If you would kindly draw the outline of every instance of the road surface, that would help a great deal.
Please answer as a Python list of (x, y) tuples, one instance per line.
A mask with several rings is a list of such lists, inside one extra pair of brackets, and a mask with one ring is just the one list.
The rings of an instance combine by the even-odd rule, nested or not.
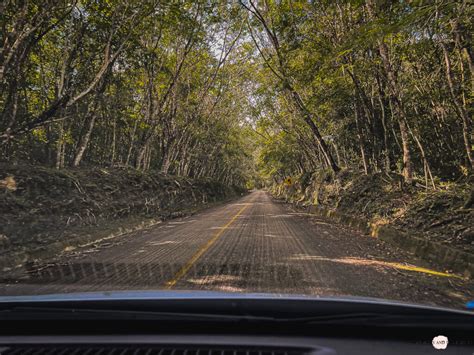
[(267, 292), (271, 293), (377, 297), (419, 303), (462, 307), (468, 299), (474, 300), (473, 283), (458, 276), (450, 274), (395, 247), (317, 217), (293, 209), (290, 205), (274, 200), (265, 191), (255, 191), (237, 200), (208, 209), (195, 215), (164, 222), (154, 227), (80, 249), (62, 256), (53, 264), (35, 266), (22, 281), (0, 285), (0, 294), (55, 293), (84, 291), (144, 289), (207, 290), (234, 292)]

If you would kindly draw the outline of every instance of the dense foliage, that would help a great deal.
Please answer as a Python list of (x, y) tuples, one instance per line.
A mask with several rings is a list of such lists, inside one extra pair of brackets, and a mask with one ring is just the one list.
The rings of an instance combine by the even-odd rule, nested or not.
[(457, 179), (472, 170), (474, 163), (472, 149), (472, 112), (473, 76), (472, 27), (473, 7), (466, 1), (370, 1), (277, 1), (261, 2), (241, 1), (251, 15), (249, 23), (253, 31), (252, 39), (265, 63), (267, 76), (273, 78), (273, 82), (261, 81), (260, 103), (269, 110), (264, 119), (257, 122), (258, 130), (263, 134), (259, 165), (266, 178), (281, 181), (285, 176), (314, 171), (323, 166), (336, 171), (346, 167), (364, 170), (366, 174), (379, 171), (394, 171), (402, 174), (408, 184), (418, 177), (428, 187), (436, 186), (438, 179)]
[(421, 177), (427, 186), (436, 186), (437, 178), (454, 179), (469, 173), (473, 167), (472, 136), (472, 98), (473, 80), (472, 24), (473, 10), (468, 1), (437, 0), (433, 1), (271, 1), (243, 0), (239, 2), (219, 1), (101, 1), (97, 0), (7, 1), (0, 3), (0, 113), (0, 160), (12, 163), (26, 162), (54, 166), (129, 166), (141, 170), (158, 169), (165, 173), (194, 177), (208, 177), (224, 183), (242, 185), (261, 178), (268, 182), (281, 180), (287, 176), (327, 168), (335, 172), (347, 167), (366, 171), (399, 171), (407, 183)]
[(214, 6), (205, 1), (106, 1), (87, 0), (83, 1), (8, 1), (1, 4), (2, 50), (0, 57), (1, 65), (0, 128), (2, 143), (2, 160), (51, 165), (58, 167), (85, 165), (131, 166), (141, 170), (156, 169), (166, 173), (196, 177), (210, 177), (228, 184), (243, 184), (247, 179), (246, 160), (251, 159), (245, 149), (240, 113), (235, 108), (235, 84), (242, 66), (242, 59), (234, 49), (242, 34), (243, 24), (231, 19), (238, 8), (225, 5)]

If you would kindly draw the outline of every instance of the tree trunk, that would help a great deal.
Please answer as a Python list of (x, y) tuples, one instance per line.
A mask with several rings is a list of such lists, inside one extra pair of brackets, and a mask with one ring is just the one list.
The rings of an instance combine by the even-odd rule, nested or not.
[(112, 138), (112, 149), (110, 161), (110, 165), (113, 167), (115, 163), (116, 153), (116, 121), (114, 116), (113, 120), (113, 124)]
[(171, 157), (169, 146), (166, 144), (165, 144), (162, 150), (162, 160), (160, 170), (161, 173), (167, 174), (169, 170), (171, 163)]
[(379, 49), (382, 60), (387, 76), (387, 84), (389, 91), (389, 98), (393, 103), (392, 108), (395, 109), (395, 113), (398, 121), (402, 143), (403, 157), (403, 175), (406, 183), (411, 184), (413, 179), (413, 171), (410, 147), (409, 133), (405, 123), (407, 119), (405, 113), (404, 108), (400, 99), (400, 95), (396, 77), (391, 64), (387, 47), (385, 43), (381, 42), (379, 44)]
[(254, 36), (252, 31), (249, 32), (259, 52), (267, 65), (279, 80), (281, 80), (284, 88), (290, 95), (296, 107), (307, 124), (313, 133), (324, 156), (327, 163), (334, 173), (336, 173), (341, 170), (336, 163), (326, 143), (322, 137), (317, 126), (314, 121), (311, 113), (308, 109), (297, 91), (291, 84), (290, 76), (288, 74), (284, 59), (282, 56), (279, 41), (275, 32), (270, 29), (269, 25), (257, 6), (250, 1), (248, 5), (241, 1), (238, 2), (254, 15), (263, 26), (270, 42), (274, 49), (276, 57), (277, 57), (280, 74), (275, 70), (262, 53)]
[(316, 139), (321, 150), (328, 165), (334, 173), (341, 171), (339, 167), (336, 163), (330, 151), (328, 146), (325, 141), (322, 137), (320, 133), (318, 128), (312, 119), (312, 115), (303, 102), (301, 98), (297, 92), (287, 82), (285, 86), (291, 96), (296, 106), (300, 113), (311, 130)]
[(136, 119), (133, 128), (133, 130), (131, 135), (130, 142), (128, 149), (127, 155), (125, 163), (126, 166), (129, 166), (132, 152), (134, 145), (135, 141), (135, 137), (137, 128), (138, 122)]
[(90, 139), (92, 133), (96, 118), (96, 113), (92, 112), (86, 123), (87, 125), (85, 134), (81, 137), (78, 147), (76, 151), (75, 156), (73, 162), (73, 167), (78, 167), (83, 157), (85, 151), (89, 143)]
[(142, 146), (137, 155), (136, 164), (135, 163), (135, 168), (139, 170), (145, 168), (145, 156), (148, 148), (148, 144), (144, 144), (146, 145)]
[[(421, 142), (410, 127), (407, 121), (405, 123), (410, 133), (417, 145), (420, 151), (421, 156), (423, 161), (424, 166), (425, 180), (425, 184), (427, 189), (428, 187), (428, 178), (429, 178), (432, 185), (433, 189), (437, 189), (432, 175), (430, 166), (426, 156), (424, 148)], [(418, 116), (418, 111), (415, 107), (415, 111)]]
[(370, 164), (367, 158), (367, 154), (365, 148), (364, 136), (360, 122), (359, 115), (359, 111), (358, 104), (356, 104), (354, 112), (357, 131), (358, 140), (364, 169), (365, 175), (368, 175), (371, 169), (370, 168)]
[(388, 140), (389, 138), (389, 133), (387, 125), (387, 116), (386, 112), (387, 102), (386, 98), (379, 75), (376, 75), (376, 78), (378, 90), (378, 99), (381, 110), (381, 121), (383, 129), (383, 146), (385, 162), (385, 171), (392, 171), (393, 169), (392, 165), (394, 162), (393, 156), (393, 152), (389, 148)]
[(58, 138), (56, 144), (56, 169), (60, 169), (64, 167), (65, 145), (64, 136), (65, 124), (64, 120), (63, 120), (59, 122), (59, 127)]
[(411, 156), (409, 138), (409, 133), (407, 128), (405, 119), (401, 118), (399, 121), (399, 125), (401, 136), (403, 152), (403, 172), (404, 179), (406, 183), (411, 184), (413, 177), (413, 169), (412, 167)]
[(463, 137), (466, 154), (467, 157), (468, 167), (471, 171), (474, 167), (474, 158), (472, 150), (471, 139), (470, 135), (472, 135), (471, 120), (465, 108), (459, 101), (456, 95), (453, 82), (453, 76), (451, 68), (451, 62), (449, 57), (449, 53), (445, 44), (441, 42), (441, 47), (443, 51), (445, 64), (446, 77), (452, 100), (458, 114), (462, 121), (463, 129)]

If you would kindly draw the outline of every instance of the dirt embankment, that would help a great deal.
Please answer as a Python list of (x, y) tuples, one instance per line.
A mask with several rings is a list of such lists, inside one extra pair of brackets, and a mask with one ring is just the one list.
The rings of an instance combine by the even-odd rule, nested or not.
[(22, 254), (13, 261), (19, 263), (31, 259), (31, 255), (42, 255), (41, 250), (47, 251), (58, 250), (63, 246), (73, 247), (78, 244), (91, 241), (134, 228), (144, 225), (144, 221), (149, 221), (148, 225), (156, 223), (161, 219), (182, 215), (211, 203), (241, 195), (245, 191), (206, 180), (195, 180), (179, 177), (168, 176), (155, 172), (142, 173), (131, 169), (111, 169), (107, 168), (59, 170), (40, 167), (0, 165), (0, 258), (6, 259), (11, 258), (13, 254)]
[(336, 176), (329, 172), (319, 172), (312, 174), (306, 174), (293, 179), (294, 183), (290, 186), (283, 184), (274, 185), (271, 190), (274, 195), (301, 205), (318, 205), (326, 209), (334, 210), (358, 218), (371, 224), (382, 225), (387, 225), (408, 233), (412, 233), (428, 240), (470, 253), (474, 253), (474, 210), (472, 200), (473, 181), (467, 178), (463, 181), (455, 182), (439, 182), (436, 190), (426, 189), (422, 185), (409, 186), (401, 184), (401, 176), (393, 173), (377, 173), (368, 176), (346, 170), (341, 172)]

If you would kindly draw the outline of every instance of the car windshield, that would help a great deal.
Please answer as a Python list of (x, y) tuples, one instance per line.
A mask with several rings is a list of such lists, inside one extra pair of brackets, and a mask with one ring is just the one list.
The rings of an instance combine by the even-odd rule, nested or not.
[(93, 0), (37, 2), (5, 1), (0, 6), (0, 296), (10, 297), (100, 291), (212, 291), (224, 294), (256, 293), (316, 297), (369, 298), (467, 310), (474, 299), (474, 135), (472, 118), (473, 62), (473, 10), (468, 1), (325, 1)]

